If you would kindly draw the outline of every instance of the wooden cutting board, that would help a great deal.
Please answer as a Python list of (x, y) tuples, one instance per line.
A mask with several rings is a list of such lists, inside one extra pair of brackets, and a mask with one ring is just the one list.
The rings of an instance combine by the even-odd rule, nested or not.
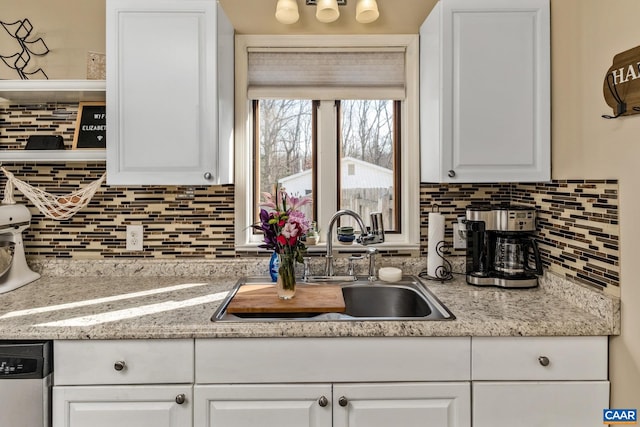
[(259, 284), (249, 284), (241, 286), (227, 307), (227, 313), (312, 313), (345, 312), (345, 304), (342, 291), (340, 286), (330, 285), (297, 284), (295, 296), (289, 300), (282, 300), (278, 298), (275, 285), (271, 283), (263, 283)]

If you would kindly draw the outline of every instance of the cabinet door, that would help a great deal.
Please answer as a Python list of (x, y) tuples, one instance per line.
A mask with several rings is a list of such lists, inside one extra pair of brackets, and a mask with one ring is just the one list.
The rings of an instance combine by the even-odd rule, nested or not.
[(550, 25), (548, 0), (442, 0), (421, 29), (421, 130), (423, 181), (469, 182), (540, 181), (550, 179)]
[(110, 185), (205, 185), (219, 182), (217, 169), (218, 159), (217, 59), (216, 2), (201, 0), (107, 0), (107, 180)]
[(289, 385), (270, 384), (270, 385), (195, 385), (194, 420), (194, 425), (201, 427), (326, 427), (331, 426), (331, 386), (320, 384), (309, 385), (305, 384)]
[(53, 394), (53, 427), (188, 427), (192, 425), (192, 386), (74, 386), (54, 387)]
[(334, 385), (333, 401), (334, 415), (333, 427), (387, 427), (391, 426), (414, 427), (434, 426), (443, 427), (455, 427), (470, 426), (470, 386), (468, 382), (458, 383), (399, 383), (377, 384), (354, 384)]
[(602, 426), (602, 410), (609, 407), (609, 382), (604, 381), (588, 382), (473, 382), (473, 427), (509, 427), (523, 425), (530, 427), (575, 427)]

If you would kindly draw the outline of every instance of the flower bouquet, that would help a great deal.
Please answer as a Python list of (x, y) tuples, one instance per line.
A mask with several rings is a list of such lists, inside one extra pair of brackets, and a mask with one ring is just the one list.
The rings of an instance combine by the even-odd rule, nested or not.
[(264, 203), (261, 203), (260, 222), (253, 227), (264, 234), (264, 243), (258, 247), (272, 250), (278, 255), (279, 263), (277, 286), (279, 299), (291, 299), (295, 294), (295, 262), (304, 263), (303, 257), (306, 252), (306, 245), (299, 239), (306, 234), (311, 224), (300, 208), (312, 202), (308, 197), (291, 197), (284, 189), (276, 186), (274, 194), (263, 192)]

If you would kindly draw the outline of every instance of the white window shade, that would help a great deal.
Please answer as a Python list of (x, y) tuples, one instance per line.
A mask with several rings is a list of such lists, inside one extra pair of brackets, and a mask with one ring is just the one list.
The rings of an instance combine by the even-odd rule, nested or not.
[(311, 99), (321, 100), (332, 99), (382, 99), (403, 100), (405, 96), (405, 50), (401, 48), (378, 49), (348, 48), (338, 50), (317, 48), (289, 49), (258, 49), (248, 50), (248, 99), (280, 98)]

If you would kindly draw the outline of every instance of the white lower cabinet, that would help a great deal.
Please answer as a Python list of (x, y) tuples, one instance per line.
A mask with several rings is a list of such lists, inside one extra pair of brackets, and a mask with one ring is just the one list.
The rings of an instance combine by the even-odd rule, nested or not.
[(414, 427), (434, 426), (443, 427), (471, 426), (470, 401), (470, 382), (450, 383), (442, 383), (406, 383), (372, 384), (335, 384), (333, 391), (333, 427), (386, 427), (391, 426)]
[(263, 384), (237, 385), (199, 385), (195, 386), (194, 411), (194, 425), (200, 427), (291, 427), (386, 427), (394, 425), (405, 427), (422, 427), (426, 424), (442, 427), (470, 426), (470, 386), (468, 382), (456, 383), (417, 383), (347, 384)]
[(609, 396), (609, 383), (605, 381), (549, 381), (545, 382), (473, 382), (473, 411), (474, 427), (511, 427), (521, 425), (529, 427), (577, 427), (602, 426), (602, 410), (608, 408)]
[(607, 337), (374, 337), (370, 338), (223, 338), (186, 340), (54, 341), (53, 427), (344, 427), (489, 427), (516, 426), (539, 427), (583, 427), (602, 425), (602, 412), (609, 404)]
[(607, 337), (473, 337), (472, 342), (472, 379), (473, 427), (501, 427), (522, 425), (529, 427), (585, 427), (602, 425), (602, 410), (609, 407), (609, 383), (607, 379), (608, 350)]
[(192, 385), (162, 385), (160, 386), (60, 386), (54, 388), (53, 401), (54, 414), (53, 427), (183, 427), (192, 425)]
[(448, 427), (471, 427), (470, 374), (470, 339), (466, 337), (376, 338), (272, 338), (196, 340), (196, 378), (194, 408), (194, 419), (196, 427), (355, 427), (423, 426)]
[(331, 384), (252, 384), (250, 385), (196, 385), (194, 392), (194, 425), (200, 427), (312, 427), (331, 426)]
[(192, 427), (193, 407), (194, 349), (193, 339), (177, 340), (74, 340), (54, 341), (54, 381), (52, 406), (54, 427)]

